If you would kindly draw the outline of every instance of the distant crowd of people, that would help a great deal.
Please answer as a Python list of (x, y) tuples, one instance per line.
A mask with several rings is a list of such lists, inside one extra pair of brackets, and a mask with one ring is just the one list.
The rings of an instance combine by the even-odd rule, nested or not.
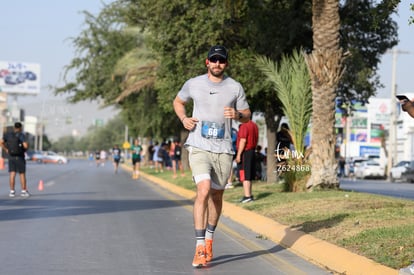
[(150, 167), (154, 167), (155, 172), (159, 173), (164, 171), (164, 169), (171, 170), (173, 171), (173, 178), (177, 178), (177, 171), (181, 172), (181, 176), (185, 175), (183, 167), (181, 158), (182, 154), (182, 145), (178, 139), (174, 139), (173, 141), (170, 140), (166, 142), (162, 142), (160, 145), (158, 141), (156, 141), (148, 147)]
[(157, 141), (151, 141), (149, 145), (145, 146), (141, 145), (139, 139), (135, 139), (133, 143), (129, 149), (123, 150), (116, 143), (112, 149), (107, 151), (102, 149), (89, 153), (89, 158), (92, 162), (94, 160), (97, 167), (105, 166), (107, 160), (112, 159), (114, 167), (114, 172), (118, 173), (119, 163), (127, 160), (131, 160), (133, 168), (132, 179), (139, 179), (139, 170), (142, 164), (156, 170), (154, 171), (158, 173), (164, 172), (164, 169), (173, 171), (173, 178), (176, 178), (179, 172), (181, 176), (185, 175), (181, 159), (182, 153), (182, 146), (179, 140), (175, 138), (175, 139), (160, 143)]

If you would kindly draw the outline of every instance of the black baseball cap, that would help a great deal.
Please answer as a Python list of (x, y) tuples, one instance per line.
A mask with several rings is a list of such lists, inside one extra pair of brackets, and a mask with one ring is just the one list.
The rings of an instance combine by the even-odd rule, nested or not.
[(208, 53), (208, 54), (207, 58), (209, 59), (213, 57), (214, 56), (218, 56), (223, 58), (227, 60), (228, 58), (228, 54), (227, 50), (224, 46), (218, 45), (214, 45), (216, 46), (211, 47)]

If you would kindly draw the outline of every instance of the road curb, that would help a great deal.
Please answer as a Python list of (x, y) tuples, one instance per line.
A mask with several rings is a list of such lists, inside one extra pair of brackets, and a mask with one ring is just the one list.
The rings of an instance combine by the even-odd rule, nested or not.
[[(307, 260), (336, 273), (351, 275), (398, 275), (399, 271), (380, 264), (372, 260), (354, 253), (325, 241), (316, 238), (301, 231), (293, 230), (286, 226), (280, 224), (271, 219), (252, 212), (233, 204), (223, 201), (223, 215), (241, 224), (260, 235), (262, 235), (288, 249), (297, 255)], [(141, 176), (148, 180), (157, 184), (187, 199), (194, 199), (196, 193), (192, 191), (173, 184), (167, 181), (145, 173), (140, 172)], [(130, 167), (124, 165), (127, 169), (132, 170)]]

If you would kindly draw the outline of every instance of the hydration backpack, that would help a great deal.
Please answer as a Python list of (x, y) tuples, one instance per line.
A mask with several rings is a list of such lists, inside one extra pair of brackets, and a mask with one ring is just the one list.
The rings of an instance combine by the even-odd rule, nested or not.
[(7, 144), (8, 152), (10, 156), (23, 156), (25, 151), (23, 145), (23, 143), (20, 137), (20, 134), (14, 133), (12, 134), (10, 134), (7, 139)]

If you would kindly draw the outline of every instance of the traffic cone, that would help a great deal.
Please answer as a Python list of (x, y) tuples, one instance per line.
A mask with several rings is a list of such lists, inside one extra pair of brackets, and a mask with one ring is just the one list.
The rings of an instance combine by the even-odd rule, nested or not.
[(43, 191), (44, 187), (43, 180), (40, 180), (38, 185), (38, 189), (39, 191)]

